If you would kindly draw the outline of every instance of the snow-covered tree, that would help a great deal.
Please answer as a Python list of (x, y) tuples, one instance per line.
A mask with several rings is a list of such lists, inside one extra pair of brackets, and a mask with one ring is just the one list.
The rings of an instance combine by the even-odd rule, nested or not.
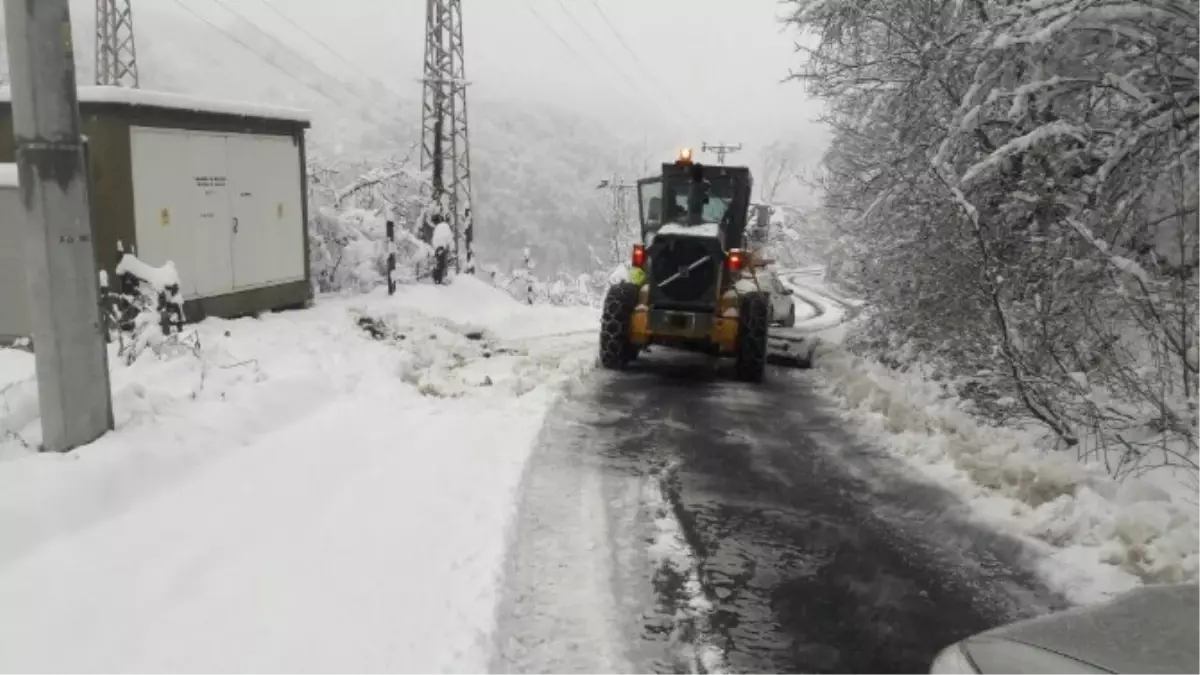
[(831, 224), (841, 273), (854, 278), (873, 306), (861, 347), (941, 359), (952, 373), (965, 376), (970, 396), (997, 419), (1019, 412), (1043, 422), (1064, 444), (1105, 460), (1115, 475), (1166, 462), (1196, 467), (1197, 145), (1197, 7), (1181, 0), (972, 0), (932, 4), (911, 0), (793, 0), (792, 22), (816, 37), (801, 74), (813, 92), (827, 100), (835, 136), (824, 165), (825, 219)]
[(310, 193), (310, 261), (315, 286), (319, 292), (366, 291), (386, 281), (386, 223), (389, 219), (396, 223), (397, 279), (401, 284), (427, 276), (432, 249), (418, 237), (425, 207), (422, 191), (427, 177), (411, 167), (411, 157), (378, 165), (334, 163), (311, 159), (308, 169)]

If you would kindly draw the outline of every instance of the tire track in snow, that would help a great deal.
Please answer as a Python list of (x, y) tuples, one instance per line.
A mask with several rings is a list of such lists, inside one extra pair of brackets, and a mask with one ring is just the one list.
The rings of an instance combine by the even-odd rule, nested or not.
[(521, 500), (510, 535), (509, 556), (505, 569), (504, 596), (496, 614), (498, 626), (490, 670), (491, 675), (594, 674), (633, 675), (647, 671), (634, 665), (644, 657), (638, 651), (638, 628), (625, 618), (648, 613), (643, 598), (650, 594), (649, 587), (636, 588), (636, 577), (646, 563), (636, 557), (637, 545), (650, 535), (638, 513), (645, 477), (630, 472), (626, 477), (605, 471), (603, 451), (587, 438), (589, 427), (605, 423), (569, 401), (561, 402), (545, 426), (522, 481)]
[(728, 673), (722, 650), (714, 644), (711, 620), (714, 604), (701, 580), (699, 561), (694, 547), (689, 542), (677, 512), (680, 506), (676, 491), (671, 490), (671, 477), (678, 468), (679, 460), (673, 460), (656, 475), (653, 481), (647, 484), (644, 496), (646, 503), (654, 513), (656, 534), (650, 545), (650, 554), (657, 567), (656, 582), (660, 594), (672, 600), (675, 619), (671, 642), (679, 651), (679, 655), (689, 667), (691, 673)]

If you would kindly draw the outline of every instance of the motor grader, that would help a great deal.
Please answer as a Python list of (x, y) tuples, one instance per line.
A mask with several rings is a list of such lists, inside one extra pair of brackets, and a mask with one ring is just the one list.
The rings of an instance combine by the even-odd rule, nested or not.
[(720, 357), (733, 357), (736, 377), (745, 381), (760, 382), (765, 374), (770, 316), (769, 298), (756, 281), (755, 269), (768, 263), (745, 248), (744, 238), (752, 186), (752, 175), (747, 167), (703, 165), (692, 161), (691, 150), (684, 149), (675, 162), (663, 164), (661, 175), (638, 180), (641, 240), (633, 246), (629, 280), (610, 287), (604, 300), (599, 350), (602, 367), (621, 370), (650, 345), (701, 352)]

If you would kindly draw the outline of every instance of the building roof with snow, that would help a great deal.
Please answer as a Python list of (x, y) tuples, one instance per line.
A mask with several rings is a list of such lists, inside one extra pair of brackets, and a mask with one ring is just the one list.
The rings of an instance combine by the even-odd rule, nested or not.
[[(81, 86), (77, 88), (79, 104), (108, 104), (185, 111), (302, 123), (307, 126), (311, 122), (310, 114), (304, 110), (246, 102), (238, 102), (204, 98), (175, 93), (113, 86)], [(0, 86), (0, 104), (11, 104), (11, 88)]]

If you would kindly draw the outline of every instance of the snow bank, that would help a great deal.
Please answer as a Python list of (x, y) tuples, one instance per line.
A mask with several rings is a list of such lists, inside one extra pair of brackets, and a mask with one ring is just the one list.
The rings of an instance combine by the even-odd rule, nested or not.
[(917, 371), (901, 373), (830, 346), (815, 361), (829, 393), (849, 407), (849, 417), (862, 429), (922, 472), (962, 496), (980, 519), (1026, 540), (1044, 555), (1037, 565), (1046, 582), (1076, 603), (1095, 602), (1140, 584), (1197, 580), (1199, 540), (1195, 490), (1180, 484), (1168, 491), (1146, 479), (1130, 479), (1118, 484), (1101, 471), (1081, 464), (1072, 454), (1038, 451), (1043, 438), (1041, 431), (986, 427), (964, 412), (958, 399)]
[(35, 454), (23, 448), (39, 439), (31, 356), (0, 349), (1, 418), (22, 441), (0, 438), (0, 616), (0, 670), (305, 671), (484, 671), (488, 663), (505, 539), (523, 467), (547, 406), (593, 362), (595, 312), (524, 306), (480, 282), (462, 276), (451, 287), (404, 286), (398, 294), (321, 300), (313, 309), (231, 321), (208, 320), (196, 325), (203, 350), (165, 359), (149, 353), (128, 366), (112, 360), (116, 431), (68, 455)]
[(361, 305), (378, 309), (391, 307), (437, 317), (459, 324), (466, 330), (487, 330), (500, 339), (517, 340), (550, 336), (595, 334), (599, 329), (598, 310), (583, 306), (570, 306), (564, 307), (540, 304), (530, 305), (518, 302), (506, 292), (470, 275), (458, 275), (449, 286), (417, 285), (404, 288), (404, 292), (391, 301), (379, 290)]
[(0, 347), (0, 389), (15, 382), (34, 376), (34, 355), (30, 352), (18, 349)]

